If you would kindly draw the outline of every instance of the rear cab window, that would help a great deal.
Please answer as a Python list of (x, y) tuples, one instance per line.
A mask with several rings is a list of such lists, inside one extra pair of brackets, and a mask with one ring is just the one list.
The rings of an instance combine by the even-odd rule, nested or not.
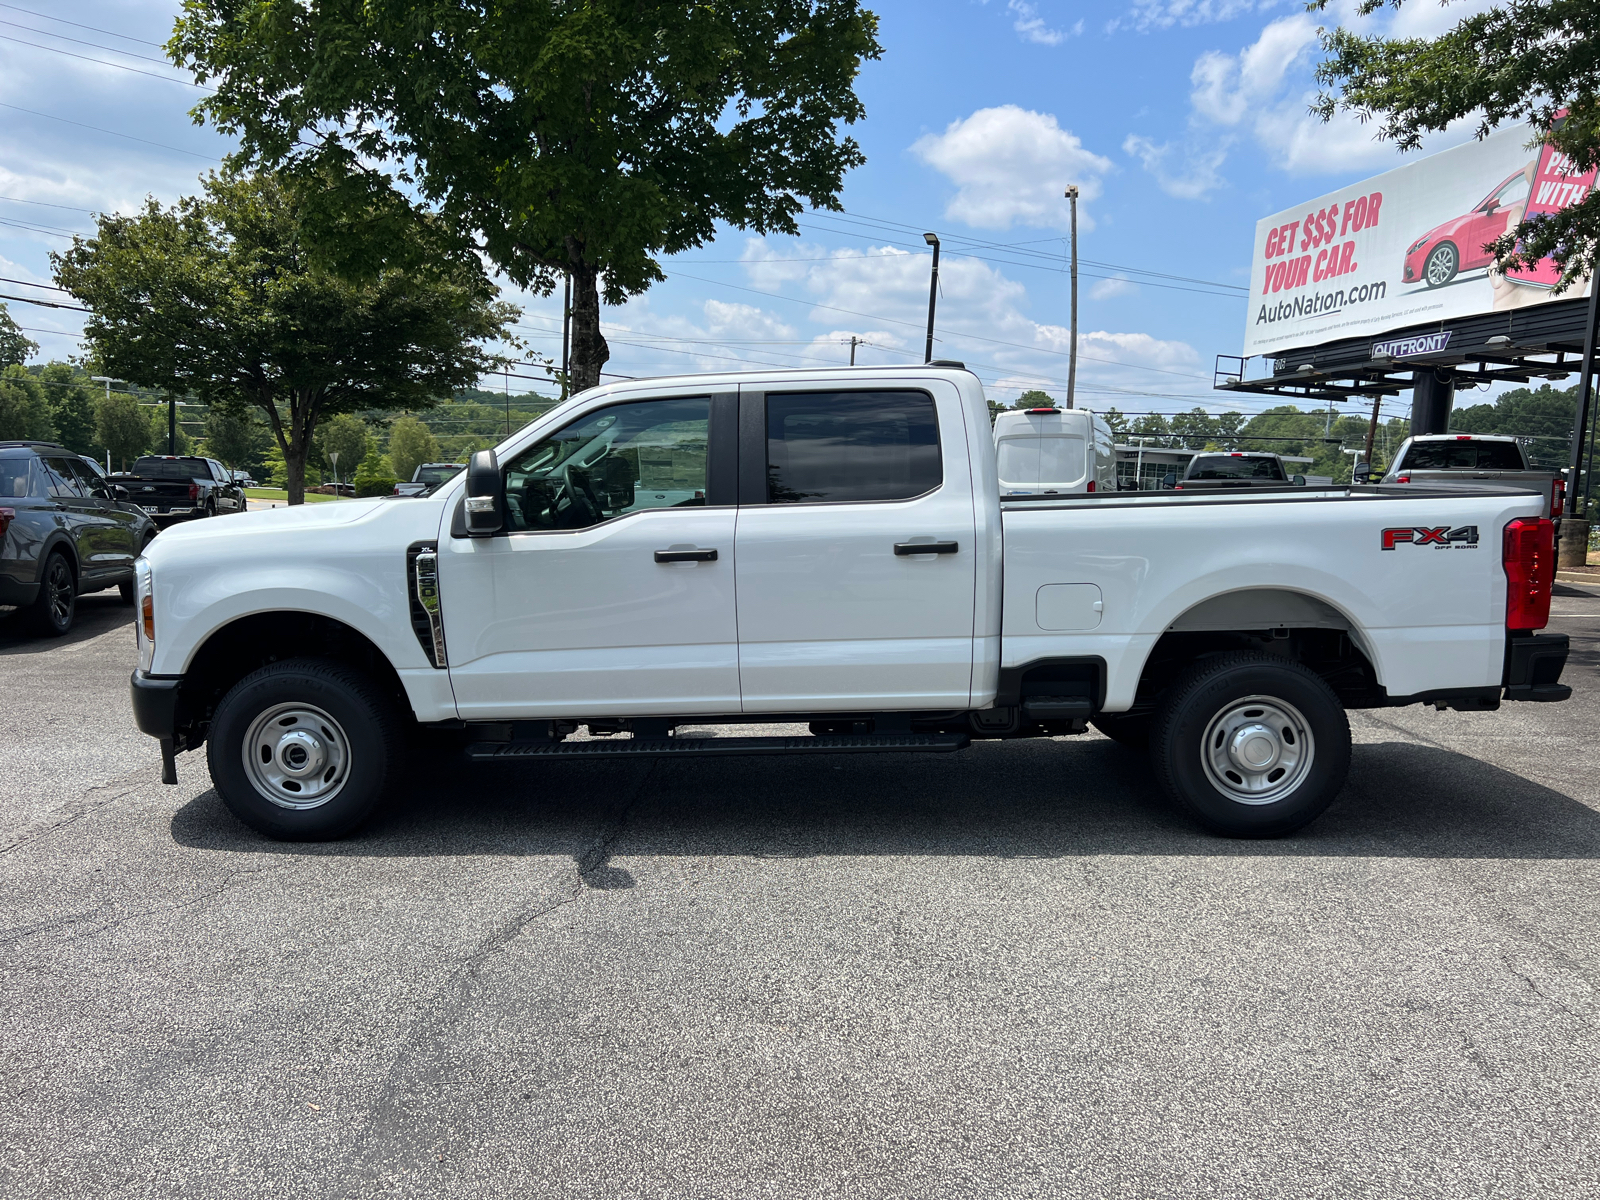
[(1414, 441), (1406, 454), (1401, 469), (1416, 470), (1502, 470), (1519, 471), (1525, 469), (1520, 447), (1512, 442), (1466, 441)]
[(911, 499), (937, 489), (943, 481), (936, 408), (932, 396), (922, 391), (854, 391), (842, 392), (766, 393), (767, 503), (867, 502)]
[(1286, 481), (1287, 477), (1279, 461), (1272, 457), (1257, 457), (1226, 455), (1199, 455), (1194, 458), (1184, 476), (1185, 480), (1226, 480), (1263, 479)]

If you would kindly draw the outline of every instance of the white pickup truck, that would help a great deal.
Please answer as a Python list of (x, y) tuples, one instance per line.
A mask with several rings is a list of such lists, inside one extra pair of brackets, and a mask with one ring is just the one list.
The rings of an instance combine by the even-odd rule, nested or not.
[[(1207, 827), (1229, 835), (1277, 835), (1312, 821), (1340, 791), (1351, 751), (1346, 708), (1415, 704), (1492, 711), (1505, 699), (1563, 700), (1567, 638), (1535, 634), (1548, 621), (1552, 549), (1543, 497), (1518, 489), (1390, 487), (1216, 493), (1091, 493), (1001, 500), (987, 406), (979, 380), (956, 364), (654, 379), (583, 392), (506, 440), (433, 495), (278, 509), (166, 531), (137, 563), (138, 655), (131, 693), (139, 728), (161, 740), (165, 780), (176, 783), (173, 754), (206, 745), (213, 784), (240, 820), (278, 839), (335, 838), (361, 825), (397, 778), (419, 727), (448, 732), (468, 757), (518, 761), (575, 756), (956, 751), (974, 740), (1082, 734), (1090, 723), (1123, 743), (1148, 747), (1159, 783)], [(810, 736), (717, 737), (715, 726), (800, 722)]]

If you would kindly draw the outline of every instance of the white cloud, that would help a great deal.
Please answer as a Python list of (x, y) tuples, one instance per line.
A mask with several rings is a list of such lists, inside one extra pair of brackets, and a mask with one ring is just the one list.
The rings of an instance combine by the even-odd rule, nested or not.
[[(1070, 183), (1078, 185), (1085, 202), (1099, 196), (1101, 177), (1114, 168), (1110, 160), (1086, 150), (1077, 136), (1060, 128), (1055, 116), (1009, 105), (979, 110), (950, 124), (942, 134), (923, 136), (910, 149), (957, 185), (957, 192), (945, 208), (946, 215), (974, 227), (1005, 230), (1014, 224), (1064, 228), (1069, 218), (1063, 192)], [(1080, 210), (1080, 221), (1086, 229), (1094, 228), (1091, 218)]]
[(1098, 280), (1090, 289), (1090, 297), (1095, 300), (1105, 300), (1123, 296), (1137, 294), (1139, 290), (1138, 285), (1124, 276), (1119, 275)]
[[(1146, 138), (1130, 134), (1123, 144), (1124, 152), (1140, 159), (1146, 171), (1151, 174), (1165, 193), (1181, 199), (1201, 199), (1225, 183), (1220, 173), (1230, 143), (1228, 139), (1208, 147), (1202, 146), (1197, 139), (1190, 138), (1188, 147), (1179, 155), (1170, 143), (1158, 145)], [(1180, 167), (1174, 161), (1179, 157), (1183, 159)]]
[(1136, 4), (1127, 16), (1112, 22), (1109, 31), (1125, 26), (1144, 32), (1177, 26), (1190, 27), (1226, 21), (1257, 11), (1264, 11), (1277, 5), (1278, 0), (1147, 0)]

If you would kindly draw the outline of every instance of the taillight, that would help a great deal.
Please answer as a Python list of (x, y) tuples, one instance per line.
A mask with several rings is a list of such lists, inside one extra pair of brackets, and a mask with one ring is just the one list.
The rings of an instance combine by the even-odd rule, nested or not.
[(0, 539), (6, 535), (10, 523), (15, 519), (16, 514), (16, 510), (8, 507), (0, 508)]
[(1087, 490), (1090, 494), (1096, 492), (1096, 481), (1091, 479), (1088, 483)]
[(189, 498), (192, 502), (198, 499), (200, 490), (198, 483), (191, 483), (189, 487)]
[(1553, 581), (1554, 547), (1554, 525), (1550, 520), (1539, 518), (1517, 518), (1505, 526), (1503, 564), (1508, 581), (1506, 627), (1512, 630), (1538, 630), (1548, 625)]
[[(1550, 510), (1550, 518), (1559, 519), (1563, 516), (1566, 487), (1566, 481), (1562, 478), (1558, 477), (1553, 481), (1552, 488)], [(3, 526), (0, 526), (0, 531), (3, 531)]]
[(1407, 484), (1411, 482), (1410, 476), (1402, 474), (1402, 475), (1397, 476), (1396, 482), (1399, 483)]

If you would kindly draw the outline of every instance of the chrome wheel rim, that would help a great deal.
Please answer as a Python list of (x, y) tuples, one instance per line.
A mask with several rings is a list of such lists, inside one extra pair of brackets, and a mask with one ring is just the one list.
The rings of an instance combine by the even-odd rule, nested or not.
[(1311, 770), (1315, 753), (1313, 736), (1303, 715), (1295, 707), (1279, 698), (1255, 695), (1231, 701), (1208, 722), (1200, 755), (1208, 780), (1221, 793), (1237, 803), (1264, 806), (1286, 798), (1304, 782)]
[(1446, 282), (1453, 271), (1454, 261), (1453, 253), (1445, 250), (1436, 250), (1428, 261), (1427, 272), (1429, 281), (1437, 285)]
[(327, 712), (305, 703), (289, 703), (272, 706), (254, 718), (243, 740), (242, 753), (246, 773), (259, 793), (276, 806), (294, 810), (312, 809), (332, 800), (346, 784), (351, 755), (348, 740), (340, 725)]

